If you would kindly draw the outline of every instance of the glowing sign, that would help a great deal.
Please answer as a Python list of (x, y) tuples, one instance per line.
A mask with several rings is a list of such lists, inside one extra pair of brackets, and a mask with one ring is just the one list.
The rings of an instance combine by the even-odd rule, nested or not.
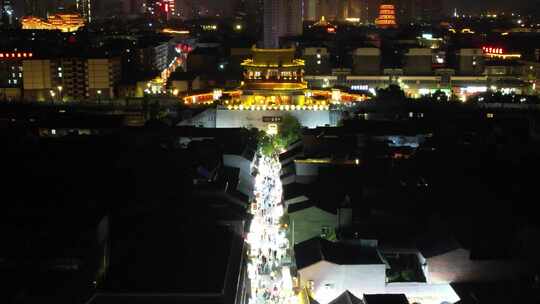
[(470, 94), (486, 92), (487, 91), (487, 87), (485, 86), (467, 86), (469, 87), (460, 88), (461, 93), (464, 94)]
[(264, 116), (262, 119), (263, 122), (268, 123), (281, 123), (282, 121), (282, 117), (278, 116)]
[(483, 52), (486, 57), (498, 58), (503, 59), (516, 58), (520, 58), (522, 54), (516, 53), (506, 53), (506, 52), (503, 48), (497, 47), (485, 46), (481, 48)]

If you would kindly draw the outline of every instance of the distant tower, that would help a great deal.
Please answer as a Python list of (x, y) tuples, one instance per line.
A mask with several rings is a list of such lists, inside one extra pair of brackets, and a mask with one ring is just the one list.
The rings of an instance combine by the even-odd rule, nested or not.
[(13, 22), (13, 10), (12, 1), (10, 0), (0, 0), (0, 23), (3, 25), (11, 25)]
[(38, 8), (38, 0), (25, 0), (25, 15), (30, 16), (35, 16), (39, 15)]
[(92, 22), (93, 15), (93, 11), (92, 0), (77, 0), (76, 3), (77, 10), (85, 20), (85, 21), (89, 23)]
[(379, 10), (379, 16), (375, 21), (375, 23), (377, 27), (385, 29), (390, 28), (397, 28), (397, 24), (395, 14), (396, 16), (395, 10), (395, 6), (391, 4), (381, 4)]
[(302, 22), (303, 18), (302, 13), (302, 0), (264, 0), (264, 48), (279, 48), (279, 38), (285, 36), (294, 36), (302, 34)]
[(342, 21), (349, 17), (349, 0), (338, 0), (337, 7), (337, 20)]

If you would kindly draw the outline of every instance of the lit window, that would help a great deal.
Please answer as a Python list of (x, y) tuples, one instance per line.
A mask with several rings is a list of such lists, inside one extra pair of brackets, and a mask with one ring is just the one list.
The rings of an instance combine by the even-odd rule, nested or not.
[(61, 71), (59, 74), (58, 72), (58, 77), (61, 78), (63, 77), (63, 73)]
[(62, 67), (58, 67), (58, 71), (62, 71)]
[(19, 78), (22, 78), (22, 73), (19, 73)]
[(329, 236), (330, 228), (327, 226), (322, 226), (321, 229), (321, 237), (324, 238), (328, 237)]
[(316, 55), (319, 60), (321, 58), (321, 54), (317, 53), (319, 54)]
[(17, 79), (14, 79), (13, 82), (15, 84), (19, 83), (18, 82)]
[(320, 65), (321, 64), (321, 60), (317, 60), (317, 64)]

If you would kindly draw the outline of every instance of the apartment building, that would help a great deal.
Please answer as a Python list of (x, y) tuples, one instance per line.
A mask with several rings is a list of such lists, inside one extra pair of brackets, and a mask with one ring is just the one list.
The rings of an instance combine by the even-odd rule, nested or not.
[(115, 98), (115, 85), (119, 82), (121, 75), (121, 66), (119, 58), (74, 58), (39, 59), (23, 60), (23, 95), (25, 100), (32, 101), (47, 101), (51, 102), (70, 101), (97, 101)]

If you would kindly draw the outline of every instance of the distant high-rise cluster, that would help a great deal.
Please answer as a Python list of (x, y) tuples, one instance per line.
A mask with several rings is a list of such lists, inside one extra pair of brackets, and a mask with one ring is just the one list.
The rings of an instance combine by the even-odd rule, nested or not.
[(410, 22), (423, 21), (428, 22), (440, 19), (443, 11), (442, 4), (442, 0), (395, 0), (391, 1), (371, 0), (303, 0), (304, 20), (315, 21), (319, 20), (324, 16), (326, 20), (335, 21), (360, 21), (366, 23), (373, 23), (379, 16), (379, 9), (381, 4), (390, 4), (395, 6), (395, 11), (396, 19), (402, 22)]
[(76, 3), (76, 7), (78, 11), (85, 20), (85, 21), (89, 23), (92, 21), (93, 15), (93, 11), (92, 0), (77, 0)]
[(341, 21), (354, 19), (355, 20), (367, 21), (368, 0), (304, 0), (304, 19), (312, 21), (320, 20), (323, 16), (328, 20), (337, 20)]
[(279, 48), (279, 38), (286, 36), (296, 36), (302, 34), (302, 0), (264, 0), (264, 48)]

